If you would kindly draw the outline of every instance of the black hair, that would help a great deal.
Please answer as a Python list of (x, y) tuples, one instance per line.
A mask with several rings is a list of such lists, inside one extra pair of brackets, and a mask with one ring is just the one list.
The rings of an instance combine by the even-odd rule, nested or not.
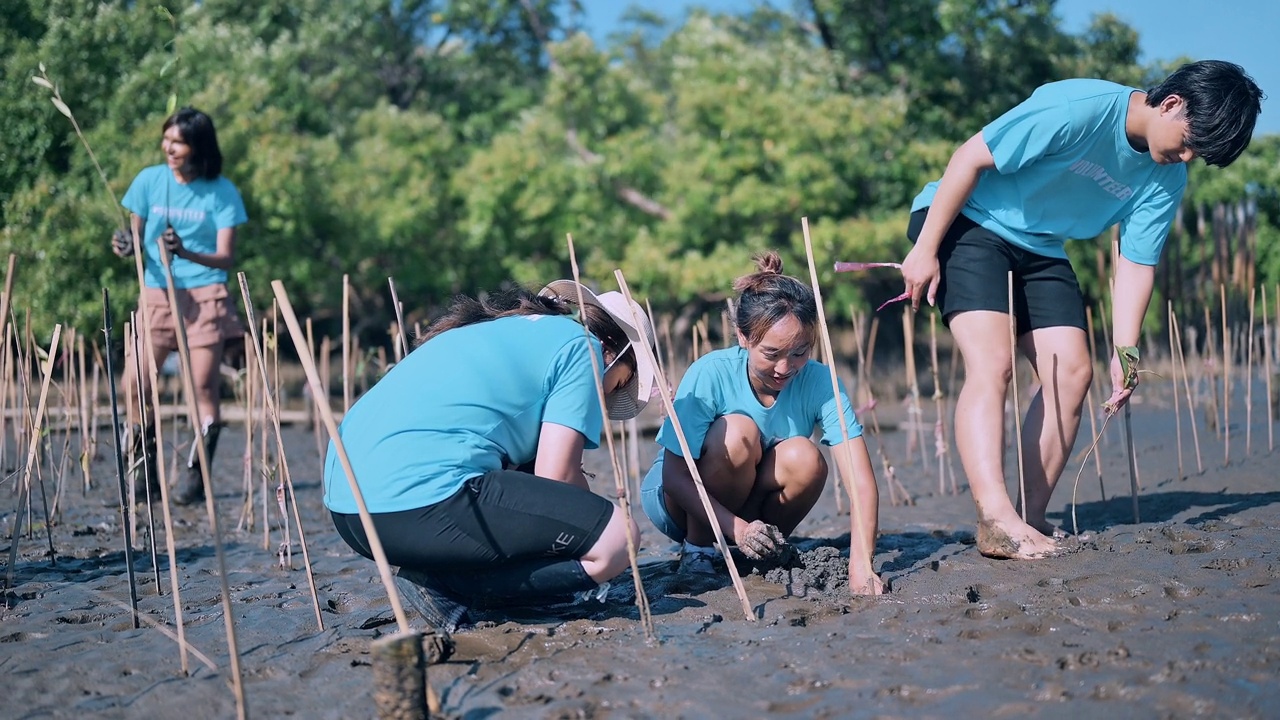
[(735, 280), (733, 287), (739, 294), (735, 315), (735, 326), (751, 346), (759, 343), (767, 332), (779, 321), (790, 315), (795, 317), (811, 333), (817, 326), (817, 308), (814, 294), (810, 286), (792, 277), (782, 274), (783, 265), (777, 251), (769, 251), (753, 257), (758, 269), (756, 273), (745, 275)]
[(1159, 84), (1147, 91), (1146, 104), (1155, 108), (1170, 95), (1176, 95), (1184, 100), (1188, 129), (1187, 146), (1209, 165), (1225, 167), (1235, 161), (1249, 145), (1264, 96), (1261, 90), (1241, 66), (1226, 61), (1204, 60), (1184, 65)]
[(214, 181), (221, 173), (223, 160), (219, 147), (213, 121), (206, 113), (191, 107), (185, 107), (178, 110), (165, 120), (162, 133), (172, 127), (177, 127), (184, 143), (191, 149), (187, 161), (198, 177)]
[[(523, 287), (515, 287), (491, 293), (480, 299), (464, 295), (455, 296), (447, 310), (427, 327), (419, 337), (417, 345), (420, 345), (449, 330), (504, 317), (528, 315), (571, 315), (577, 307), (577, 298), (539, 295)], [(590, 333), (600, 340), (603, 348), (618, 357), (626, 349), (623, 359), (633, 370), (637, 367), (633, 348), (628, 348), (629, 339), (624, 331), (603, 308), (588, 303), (581, 314), (581, 319)]]

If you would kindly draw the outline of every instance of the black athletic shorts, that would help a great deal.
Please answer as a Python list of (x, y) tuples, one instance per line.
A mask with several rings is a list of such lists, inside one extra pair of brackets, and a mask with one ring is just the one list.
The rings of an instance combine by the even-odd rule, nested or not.
[[(421, 569), (463, 569), (537, 558), (580, 559), (600, 538), (615, 508), (607, 499), (572, 485), (512, 470), (498, 470), (471, 479), (451, 497), (424, 508), (372, 515), (373, 522), (390, 564)], [(332, 516), (340, 536), (359, 554), (373, 559), (359, 515), (333, 512)]]
[[(946, 233), (937, 253), (942, 275), (935, 299), (947, 325), (956, 313), (977, 310), (1008, 312), (1008, 271), (1014, 272), (1013, 300), (1018, 336), (1036, 329), (1065, 326), (1086, 329), (1084, 301), (1076, 276), (1068, 260), (1041, 256), (1016, 246), (962, 215), (958, 215)], [(907, 235), (914, 244), (926, 219), (926, 208), (911, 213)]]

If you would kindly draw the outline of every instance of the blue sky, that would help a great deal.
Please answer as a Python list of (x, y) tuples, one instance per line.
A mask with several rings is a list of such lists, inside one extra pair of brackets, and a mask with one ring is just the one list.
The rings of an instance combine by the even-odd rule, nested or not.
[[(1229, 0), (1215, 4), (1198, 0), (1058, 0), (1057, 11), (1069, 32), (1080, 32), (1086, 28), (1093, 13), (1112, 12), (1138, 30), (1142, 49), (1141, 61), (1167, 60), (1185, 56), (1195, 59), (1221, 59), (1235, 62), (1245, 67), (1268, 96), (1258, 120), (1257, 134), (1280, 133), (1280, 47), (1274, 32), (1280, 27), (1280, 0)], [(746, 11), (765, 0), (644, 0), (644, 8), (679, 21), (694, 6), (729, 12)], [(582, 0), (590, 32), (600, 42), (617, 28), (619, 18), (631, 3), (627, 0)], [(771, 0), (770, 4), (790, 9), (790, 0)]]

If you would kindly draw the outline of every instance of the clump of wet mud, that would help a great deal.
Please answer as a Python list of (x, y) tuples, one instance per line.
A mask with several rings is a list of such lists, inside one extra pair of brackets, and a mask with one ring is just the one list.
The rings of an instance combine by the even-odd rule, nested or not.
[(763, 576), (766, 581), (785, 586), (792, 596), (829, 595), (848, 595), (848, 552), (828, 544), (814, 544), (807, 547), (797, 546), (785, 564), (753, 567), (752, 571)]

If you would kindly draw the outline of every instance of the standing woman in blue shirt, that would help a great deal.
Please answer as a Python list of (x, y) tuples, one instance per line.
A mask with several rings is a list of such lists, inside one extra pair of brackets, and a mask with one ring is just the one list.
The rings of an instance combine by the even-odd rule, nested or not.
[[(955, 423), (958, 448), (978, 511), (977, 545), (985, 556), (1031, 560), (1057, 552), (1056, 529), (1046, 521), (1047, 505), (1077, 435), (1084, 400), (1092, 378), (1082, 294), (1062, 244), (1069, 238), (1093, 239), (1118, 222), (1121, 232), (1113, 298), (1113, 341), (1117, 347), (1136, 346), (1152, 292), (1155, 269), (1186, 185), (1186, 164), (1198, 157), (1211, 165), (1228, 166), (1249, 146), (1263, 93), (1241, 67), (1220, 60), (1188, 63), (1148, 92), (1100, 80), (1076, 79), (1047, 84), (969, 139), (954, 153), (940, 181), (929, 184), (914, 200), (907, 236), (916, 243), (902, 264), (905, 286), (916, 309), (922, 296), (940, 308), (965, 360), (965, 381), (957, 401)], [(1037, 373), (1040, 388), (1029, 406), (1022, 436), (1026, 487), (1024, 523), (1006, 491), (1003, 462), (1003, 410), (1012, 371), (1006, 273), (1013, 272), (1017, 344)], [(1121, 407), (1133, 390), (1124, 381), (1118, 356), (1113, 354), (1110, 371), (1115, 407)]]
[[(399, 566), (396, 586), (434, 629), (447, 635), (465, 621), (468, 608), (544, 603), (595, 590), (628, 567), (626, 532), (639, 536), (617, 505), (590, 491), (581, 463), (583, 450), (598, 447), (603, 425), (597, 382), (602, 384), (609, 420), (633, 419), (647, 403), (656, 375), (638, 344), (654, 345), (652, 327), (643, 310), (616, 291), (597, 295), (581, 287), (585, 302), (579, 307), (577, 283), (566, 280), (554, 282), (537, 295), (522, 288), (477, 300), (462, 295), (425, 332), (420, 344), (354, 404), (338, 430), (389, 563)], [(353, 494), (331, 442), (324, 468), (325, 501), (340, 535), (358, 554), (373, 558)]]
[[(856, 594), (881, 594), (884, 586), (872, 568), (878, 513), (878, 490), (864, 439), (843, 386), (834, 396), (828, 367), (810, 359), (819, 320), (815, 297), (810, 286), (785, 274), (777, 252), (756, 257), (758, 272), (741, 277), (733, 284), (738, 296), (734, 321), (739, 345), (706, 354), (690, 365), (677, 390), (673, 405), (724, 537), (753, 559), (776, 559), (787, 549), (787, 538), (817, 502), (830, 472), (826, 458), (810, 437), (818, 425), (842, 476), (851, 479), (861, 514), (851, 513), (850, 590)], [(714, 575), (714, 534), (669, 418), (657, 437), (660, 453), (642, 484), (642, 503), (647, 516), (662, 533), (683, 544), (680, 572)], [(842, 440), (841, 412), (844, 418), (849, 440)]]
[[(190, 351), (198, 417), (191, 419), (212, 461), (220, 429), (220, 366), (226, 341), (243, 336), (243, 330), (227, 284), (227, 273), (235, 258), (236, 227), (248, 219), (237, 187), (221, 174), (223, 161), (212, 119), (201, 111), (189, 107), (178, 110), (163, 123), (161, 148), (166, 162), (143, 169), (132, 182), (121, 203), (132, 213), (132, 227), (143, 243), (144, 301), (151, 328), (151, 340), (157, 367), (177, 348), (175, 320), (170, 310), (158, 243), (164, 242), (170, 255), (173, 280)], [(172, 499), (180, 505), (204, 500), (204, 489), (193, 445), (185, 472), (180, 475)], [(146, 481), (153, 487), (152, 498), (157, 498), (153, 428), (136, 428), (132, 403), (128, 407), (134, 446), (143, 445), (151, 461)], [(133, 233), (118, 229), (112, 238), (113, 251), (120, 257), (131, 257), (135, 251)], [(133, 349), (129, 348), (124, 378), (126, 387), (134, 390)], [(148, 373), (142, 373), (144, 383), (149, 381)]]

